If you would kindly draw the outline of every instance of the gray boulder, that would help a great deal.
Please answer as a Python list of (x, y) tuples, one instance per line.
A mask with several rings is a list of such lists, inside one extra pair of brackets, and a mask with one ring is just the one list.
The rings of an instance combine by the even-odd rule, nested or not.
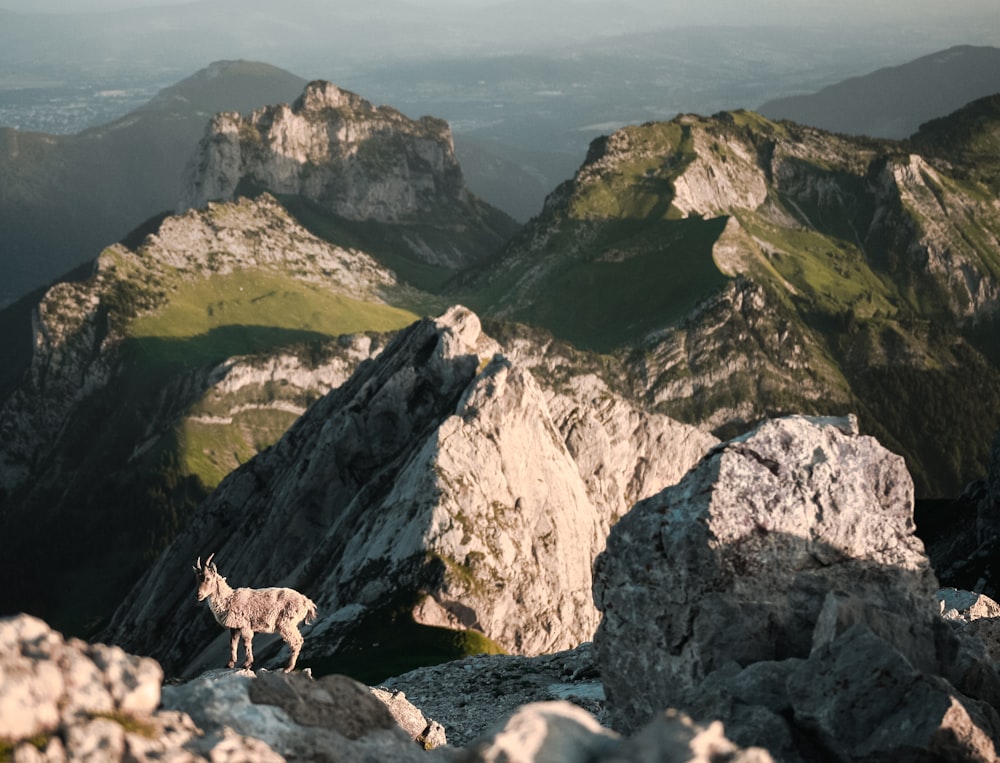
[[(609, 718), (613, 728), (630, 732), (667, 707), (689, 710), (696, 719), (721, 719), (736, 744), (765, 746), (783, 760), (868, 760), (872, 750), (895, 754), (887, 741), (882, 748), (851, 741), (834, 720), (838, 707), (856, 704), (869, 730), (859, 736), (891, 738), (899, 718), (919, 729), (905, 744), (925, 752), (938, 749), (953, 728), (965, 755), (983, 748), (978, 741), (999, 739), (992, 704), (999, 698), (997, 675), (979, 647), (957, 638), (934, 606), (937, 584), (914, 528), (912, 483), (901, 458), (885, 450), (873, 438), (859, 435), (854, 419), (789, 418), (766, 421), (746, 435), (719, 446), (676, 485), (636, 505), (614, 528), (595, 566), (594, 599), (604, 615), (595, 638), (597, 660), (607, 693)], [(955, 711), (950, 715), (904, 691), (893, 714), (867, 696), (877, 687), (852, 643), (863, 636), (869, 663), (907, 666), (909, 683), (918, 680)], [(958, 732), (954, 715), (966, 715), (977, 732)], [(839, 670), (840, 683), (818, 680)]]
[(83, 761), (99, 763), (173, 761), (243, 760), (247, 763), (277, 763), (282, 760), (264, 741), (225, 729), (205, 736), (186, 713), (160, 709), (162, 670), (154, 660), (128, 654), (116, 647), (65, 638), (42, 621), (25, 614), (0, 620), (0, 757), (7, 746), (17, 763)]
[(432, 746), (419, 743), (399, 725), (389, 707), (363, 685), (345, 676), (331, 675), (315, 680), (303, 673), (291, 674), (262, 671), (256, 675), (245, 671), (219, 672), (202, 676), (184, 684), (163, 687), (163, 707), (189, 714), (200, 729), (215, 735), (235, 734), (261, 740), (283, 760), (338, 761), (367, 760), (427, 761), (447, 759), (455, 754), (450, 750), (441, 750), (431, 758), (424, 749)]

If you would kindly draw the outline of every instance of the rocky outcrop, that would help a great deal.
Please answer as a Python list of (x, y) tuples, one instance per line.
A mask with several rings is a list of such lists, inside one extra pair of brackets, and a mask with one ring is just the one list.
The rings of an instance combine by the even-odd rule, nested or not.
[[(328, 213), (355, 221), (409, 227), (410, 253), (418, 259), (452, 267), (466, 265), (494, 252), (517, 227), (511, 219), (472, 196), (465, 187), (448, 123), (426, 115), (415, 122), (389, 106), (377, 106), (328, 82), (314, 81), (292, 105), (282, 104), (258, 109), (246, 118), (235, 112), (222, 112), (213, 118), (187, 172), (187, 188), (178, 205), (183, 209), (202, 207), (209, 201), (233, 199), (238, 193), (261, 189), (277, 194), (295, 194), (314, 203)], [(421, 231), (421, 226), (439, 227), (450, 232), (453, 242)], [(475, 245), (465, 252), (458, 238)], [(478, 236), (466, 236), (467, 228), (476, 230)]]
[(767, 421), (748, 434), (719, 446), (677, 484), (642, 502), (616, 524), (595, 567), (594, 599), (604, 615), (594, 642), (613, 727), (630, 731), (666, 706), (687, 710), (697, 719), (721, 719), (737, 744), (762, 744), (783, 760), (890, 760), (918, 749), (945, 759), (990, 759), (1000, 738), (1000, 680), (978, 641), (958, 639), (933, 606), (937, 586), (912, 521), (912, 483), (901, 459), (857, 432), (856, 421), (791, 418)]
[[(550, 760), (607, 763), (641, 760), (672, 760), (696, 763), (768, 763), (772, 760), (763, 749), (741, 750), (726, 738), (718, 722), (702, 728), (678, 713), (663, 713), (633, 738), (622, 738), (577, 704), (547, 698), (565, 682), (547, 688), (542, 676), (555, 667), (589, 665), (586, 651), (531, 660), (524, 658), (484, 658), (452, 664), (448, 677), (462, 676), (463, 685), (438, 684), (436, 689), (451, 690), (450, 707), (476, 717), (479, 729), (460, 745), (446, 738), (443, 725), (427, 719), (398, 689), (369, 688), (341, 674), (314, 679), (307, 673), (286, 674), (237, 670), (207, 673), (188, 683), (161, 685), (162, 671), (152, 659), (134, 657), (114, 647), (66, 639), (36, 618), (21, 616), (0, 621), (0, 756), (21, 763), (61, 763), (85, 759), (106, 763), (189, 762), (235, 760), (256, 763), (309, 760), (318, 763), (364, 760), (482, 763), (500, 760), (539, 763)], [(441, 672), (425, 678), (435, 683)], [(570, 680), (556, 672), (554, 680)]]
[(321, 616), (307, 637), (302, 662), (355, 649), (352, 634), (363, 622), (369, 631), (401, 605), (418, 624), (479, 632), (508, 651), (532, 655), (572, 646), (591, 637), (598, 620), (591, 598), (591, 565), (612, 523), (636, 500), (656, 492), (667, 481), (678, 478), (716, 440), (700, 431), (636, 409), (589, 376), (547, 393), (528, 369), (504, 355), (470, 311), (457, 306), (438, 319), (421, 321), (398, 335), (373, 362), (362, 365), (347, 383), (314, 405), (274, 447), (228, 477), (118, 611), (108, 636), (131, 649), (155, 655), (173, 672), (196, 673), (219, 662), (225, 639), (211, 620), (193, 616), (188, 569), (194, 558), (216, 552), (215, 561), (234, 585), (292, 585), (317, 601)]
[(681, 419), (699, 421), (714, 431), (743, 431), (768, 413), (767, 397), (780, 389), (790, 390), (801, 406), (829, 410), (848, 409), (852, 396), (849, 388), (817, 337), (803, 327), (774, 294), (748, 278), (738, 277), (729, 282), (726, 287), (697, 306), (684, 322), (647, 338), (636, 350), (627, 354), (628, 381), (636, 396), (656, 408)]

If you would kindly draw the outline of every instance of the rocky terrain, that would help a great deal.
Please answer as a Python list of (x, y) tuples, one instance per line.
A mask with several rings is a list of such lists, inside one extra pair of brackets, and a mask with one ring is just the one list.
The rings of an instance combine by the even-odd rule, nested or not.
[(594, 643), (537, 657), (482, 655), (402, 674), (370, 688), (344, 676), (218, 670), (163, 687), (158, 663), (109, 647), (65, 639), (28, 615), (0, 620), (1, 739), (14, 760), (173, 760), (324, 761), (373, 759), (475, 761), (624, 760), (748, 761), (994, 760), (1000, 736), (1000, 679), (995, 666), (999, 604), (978, 594), (938, 589), (921, 543), (914, 535), (911, 481), (900, 458), (858, 431), (855, 420), (791, 417), (766, 421), (752, 431), (715, 447), (676, 484), (639, 501), (616, 523), (595, 566), (594, 601), (603, 614)]
[(350, 221), (380, 224), (381, 235), (386, 235), (386, 224), (398, 229), (399, 243), (417, 260), (451, 268), (465, 267), (494, 253), (518, 227), (509, 217), (474, 197), (465, 187), (448, 123), (426, 115), (415, 122), (389, 106), (376, 107), (359, 96), (328, 82), (311, 82), (296, 102), (261, 108), (245, 118), (236, 112), (215, 115), (188, 170), (188, 185), (178, 205), (183, 209), (203, 206), (207, 201), (232, 199), (236, 193), (263, 189), (278, 195), (292, 195), (311, 202), (325, 212)]

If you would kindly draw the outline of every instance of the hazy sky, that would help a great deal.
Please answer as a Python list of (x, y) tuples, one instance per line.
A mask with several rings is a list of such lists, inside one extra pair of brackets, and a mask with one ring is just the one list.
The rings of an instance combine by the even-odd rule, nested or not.
[[(659, 18), (674, 17), (678, 22), (713, 23), (745, 23), (756, 21), (770, 23), (813, 19), (817, 21), (913, 20), (922, 17), (941, 18), (968, 13), (994, 14), (1000, 27), (1000, 4), (995, 0), (844, 0), (833, 3), (828, 0), (699, 0), (619, 0), (619, 4), (647, 8)], [(213, 1), (209, 0), (0, 0), (0, 9), (29, 13), (36, 12), (62, 12), (81, 13), (155, 6), (166, 6)], [(515, 8), (530, 8), (532, 4), (509, 0), (399, 0), (408, 5), (436, 10), (509, 5)], [(614, 7), (615, 3), (586, 0), (567, 0), (583, 10), (587, 6), (606, 9)], [(359, 0), (324, 0), (323, 5), (330, 9), (340, 3), (354, 5)]]

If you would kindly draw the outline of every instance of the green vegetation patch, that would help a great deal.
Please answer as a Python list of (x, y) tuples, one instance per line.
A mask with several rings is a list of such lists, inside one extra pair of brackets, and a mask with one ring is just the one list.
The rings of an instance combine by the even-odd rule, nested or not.
[(414, 313), (388, 305), (366, 302), (332, 292), (320, 285), (301, 281), (260, 270), (243, 270), (184, 283), (170, 295), (169, 302), (155, 313), (135, 319), (130, 325), (131, 351), (144, 360), (157, 365), (192, 366), (215, 362), (237, 355), (263, 351), (291, 343), (366, 331), (387, 331), (399, 329), (418, 319)]
[(290, 411), (268, 408), (242, 410), (228, 419), (213, 420), (188, 417), (183, 422), (178, 433), (181, 460), (187, 473), (194, 475), (209, 489), (213, 489), (232, 471), (278, 441), (299, 416)]
[(456, 630), (416, 623), (412, 616), (413, 598), (404, 597), (405, 602), (391, 604), (369, 612), (334, 655), (302, 661), (301, 666), (311, 668), (316, 676), (340, 672), (368, 685), (377, 685), (386, 679), (420, 667), (434, 665), (478, 654), (505, 654), (504, 649), (480, 632), (472, 630)]
[(724, 285), (728, 278), (717, 269), (712, 256), (713, 246), (725, 228), (726, 218), (710, 219), (688, 218), (683, 220), (619, 221), (608, 225), (581, 257), (568, 262), (546, 280), (544, 294), (515, 318), (546, 328), (555, 335), (582, 348), (604, 352), (635, 341), (650, 331), (680, 320), (703, 298)]
[(582, 220), (605, 219), (641, 219), (665, 217), (668, 213), (673, 196), (673, 180), (696, 156), (691, 141), (689, 128), (675, 121), (624, 128), (609, 140), (624, 140), (628, 146), (628, 159), (615, 163), (612, 169), (602, 174), (600, 181), (586, 183), (578, 189), (570, 204), (569, 217)]
[(866, 318), (879, 314), (888, 316), (895, 313), (897, 296), (892, 288), (872, 270), (863, 252), (852, 243), (808, 229), (796, 229), (770, 223), (755, 215), (740, 215), (740, 222), (747, 231), (761, 241), (772, 245), (768, 263), (794, 288), (797, 295), (808, 304), (811, 310), (829, 315), (842, 315), (845, 311), (860, 318)]

